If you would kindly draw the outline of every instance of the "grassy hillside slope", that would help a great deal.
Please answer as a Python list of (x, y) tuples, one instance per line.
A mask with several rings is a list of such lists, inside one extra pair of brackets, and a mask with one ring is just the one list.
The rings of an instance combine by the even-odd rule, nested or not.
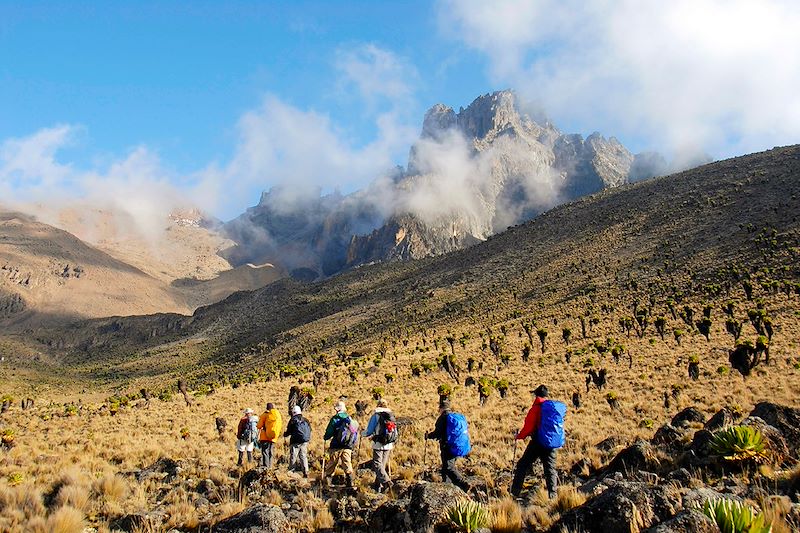
[[(0, 420), (16, 442), (0, 462), (0, 500), (10, 502), (0, 525), (12, 531), (30, 530), (36, 520), (54, 523), (71, 512), (75, 521), (105, 527), (126, 514), (155, 512), (167, 527), (201, 530), (255, 502), (298, 505), (294, 527), (321, 531), (334, 525), (332, 513), (341, 490), (321, 491), (317, 483), (324, 449), (320, 436), (337, 397), (346, 396), (348, 404), (382, 395), (398, 416), (410, 418), (391, 460), (396, 498), (411, 482), (436, 479), (437, 457), (423, 433), (433, 427), (440, 393), (449, 394), (455, 409), (468, 417), (474, 453), (461, 462), (465, 472), (486, 491), (480, 498), (511, 522), (542, 532), (590, 495), (575, 490), (634, 439), (648, 439), (679, 410), (693, 406), (704, 420), (722, 408), (745, 415), (763, 399), (797, 408), (800, 395), (800, 222), (800, 147), (787, 147), (723, 162), (605, 193), (559, 208), (470, 249), (429, 260), (364, 267), (325, 282), (306, 285), (284, 279), (253, 293), (238, 293), (189, 317), (170, 315), (98, 320), (2, 338), (0, 351), (18, 356), (0, 365), (3, 386), (15, 392), (13, 406)], [(314, 396), (306, 415), (313, 428), (310, 480), (301, 479), (281, 467), (249, 501), (237, 490), (246, 470), (235, 466), (232, 430), (243, 408), (273, 402), (285, 413), (288, 390), (297, 384)], [(562, 487), (555, 501), (542, 496), (538, 467), (532, 475), (521, 506), (507, 496), (515, 452), (512, 434), (520, 427), (531, 401), (530, 390), (542, 382), (570, 406), (565, 425), (568, 439), (557, 460)], [(685, 489), (708, 486), (726, 492), (735, 484), (763, 509), (780, 504), (773, 493), (799, 479), (798, 470), (776, 466), (748, 470), (745, 478), (692, 467)], [(761, 358), (745, 378), (729, 364), (736, 341), (749, 343)], [(139, 478), (143, 470), (162, 458), (179, 460), (180, 474)], [(360, 469), (358, 502), (371, 509), (385, 501), (367, 489), (373, 474)], [(680, 466), (680, 457), (662, 447), (652, 452), (659, 476)], [(174, 388), (178, 378), (190, 381), (189, 406)], [(35, 411), (21, 411), (18, 399), (29, 395), (37, 401)], [(608, 377), (602, 388), (585, 380), (590, 370)], [(693, 421), (679, 439), (690, 439), (703, 423)], [(214, 418), (225, 417), (229, 427), (218, 437)], [(43, 437), (58, 454), (40, 455)], [(142, 386), (150, 389), (150, 401), (139, 398)]]
[[(630, 306), (637, 300), (648, 303), (651, 313), (666, 313), (666, 302), (718, 300), (741, 295), (743, 278), (751, 277), (759, 292), (761, 283), (797, 283), (798, 261), (800, 147), (794, 146), (741, 157), (606, 192), (555, 209), (522, 226), (516, 227), (467, 250), (417, 262), (381, 264), (360, 268), (324, 282), (306, 285), (286, 279), (251, 293), (238, 293), (218, 304), (198, 309), (192, 317), (164, 315), (85, 322), (68, 329), (34, 332), (40, 347), (64, 363), (113, 382), (144, 375), (191, 374), (199, 381), (252, 372), (267, 373), (287, 364), (314, 366), (323, 355), (355, 351), (376, 352), (381, 344), (432, 336), (444, 337), (445, 330), (473, 334), (517, 319), (561, 320), (576, 333), (580, 331), (579, 316), (596, 315), (600, 306), (611, 308), (603, 322), (616, 322), (621, 314), (633, 315)], [(160, 362), (157, 371), (147, 365), (153, 353)], [(560, 334), (561, 327), (551, 326), (551, 339)]]

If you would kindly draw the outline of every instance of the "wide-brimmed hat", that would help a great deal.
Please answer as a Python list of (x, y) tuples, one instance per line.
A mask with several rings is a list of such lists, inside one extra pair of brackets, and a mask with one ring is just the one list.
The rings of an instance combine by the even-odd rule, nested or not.
[(530, 391), (538, 397), (547, 397), (549, 393), (549, 392), (546, 386), (542, 384), (543, 385), (539, 385), (536, 389)]
[(292, 409), (292, 414), (294, 415), (298, 415), (302, 414), (302, 410), (300, 406), (299, 405), (295, 405)]
[(255, 411), (251, 408), (246, 408), (244, 411), (245, 414), (253, 414), (254, 412)]
[(342, 401), (337, 401), (334, 407), (337, 413), (340, 412), (344, 412), (346, 409), (345, 403)]

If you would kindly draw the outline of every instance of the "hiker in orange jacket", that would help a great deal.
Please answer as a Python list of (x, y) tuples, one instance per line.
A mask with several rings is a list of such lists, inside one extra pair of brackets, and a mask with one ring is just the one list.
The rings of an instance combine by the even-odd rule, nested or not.
[(261, 466), (268, 468), (272, 467), (274, 455), (274, 442), (282, 432), (282, 418), (278, 410), (275, 408), (273, 403), (267, 403), (265, 412), (260, 417), (257, 426), (259, 433), (259, 444), (262, 453)]

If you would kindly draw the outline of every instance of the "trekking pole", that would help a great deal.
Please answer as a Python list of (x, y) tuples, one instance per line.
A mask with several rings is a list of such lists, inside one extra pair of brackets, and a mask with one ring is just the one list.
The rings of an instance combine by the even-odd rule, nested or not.
[(514, 438), (514, 448), (512, 464), (512, 468), (513, 468), (515, 463), (516, 463), (516, 458), (517, 448), (518, 438), (517, 440), (515, 436)]

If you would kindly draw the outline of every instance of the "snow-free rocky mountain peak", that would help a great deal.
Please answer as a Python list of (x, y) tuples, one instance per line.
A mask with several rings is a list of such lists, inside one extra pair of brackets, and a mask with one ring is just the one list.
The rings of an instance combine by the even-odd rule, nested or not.
[(457, 112), (444, 104), (436, 104), (425, 114), (420, 139), (411, 147), (407, 167), (376, 181), (365, 189), (346, 196), (338, 194), (313, 197), (286, 205), (283, 188), (274, 189), (262, 196), (260, 203), (224, 226), (227, 235), (239, 244), (225, 253), (231, 264), (271, 262), (281, 264), (297, 276), (310, 279), (330, 275), (355, 266), (378, 261), (415, 259), (461, 249), (527, 220), (556, 205), (608, 188), (665, 172), (667, 166), (658, 154), (634, 155), (614, 138), (595, 133), (584, 139), (580, 134), (563, 134), (550, 121), (536, 113), (527, 112), (513, 91), (505, 90), (481, 96)]

